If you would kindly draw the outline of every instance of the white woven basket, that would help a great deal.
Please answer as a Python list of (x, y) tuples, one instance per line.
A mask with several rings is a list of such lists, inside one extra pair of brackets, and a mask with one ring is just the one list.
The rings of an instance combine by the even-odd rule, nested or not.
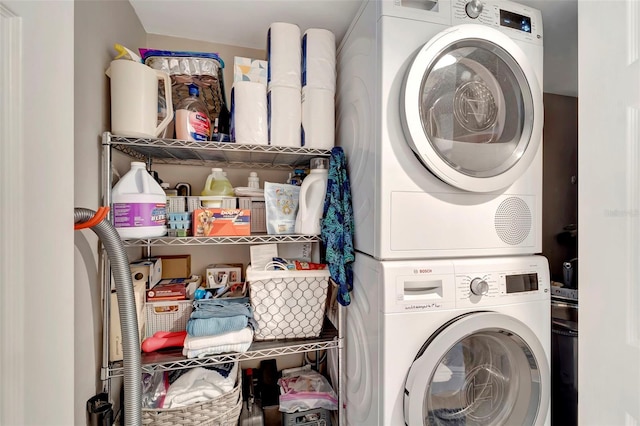
[(241, 370), (238, 365), (238, 375), (234, 389), (227, 393), (205, 402), (184, 407), (169, 409), (142, 409), (142, 425), (163, 426), (175, 426), (179, 425), (192, 426), (236, 426), (242, 409), (242, 390)]
[(249, 284), (251, 306), (259, 328), (254, 335), (254, 340), (268, 340), (290, 338), (304, 338), (317, 337), (321, 334), (326, 305), (328, 284), (330, 274), (328, 270), (264, 271), (252, 270), (250, 265), (247, 269), (246, 279)]

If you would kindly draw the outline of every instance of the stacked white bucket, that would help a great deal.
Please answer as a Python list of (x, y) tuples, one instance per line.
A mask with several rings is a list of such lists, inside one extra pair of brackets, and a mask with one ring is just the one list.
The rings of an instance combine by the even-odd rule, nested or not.
[(335, 83), (336, 79), (335, 62), (335, 38), (332, 32), (322, 29), (308, 29), (301, 38), (300, 28), (295, 24), (276, 22), (271, 25), (268, 32), (267, 41), (268, 70), (267, 74), (268, 89), (269, 144), (279, 146), (331, 149), (334, 145), (335, 136)]

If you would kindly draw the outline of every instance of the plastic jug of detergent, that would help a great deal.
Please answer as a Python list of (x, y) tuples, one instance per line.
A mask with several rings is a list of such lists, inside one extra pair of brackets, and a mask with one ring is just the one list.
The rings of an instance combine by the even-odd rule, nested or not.
[(327, 186), (328, 174), (328, 159), (322, 158), (313, 158), (310, 163), (310, 173), (303, 180), (300, 188), (299, 201), (299, 209), (296, 217), (295, 230), (296, 234), (315, 235), (321, 234), (321, 223)]
[(204, 188), (201, 193), (202, 196), (234, 196), (234, 189), (221, 168), (211, 168), (211, 174), (208, 175)]
[(114, 226), (122, 239), (137, 238), (149, 238), (162, 236), (166, 234), (166, 195), (161, 187), (147, 171), (144, 162), (131, 162), (131, 168), (114, 186), (112, 192)]

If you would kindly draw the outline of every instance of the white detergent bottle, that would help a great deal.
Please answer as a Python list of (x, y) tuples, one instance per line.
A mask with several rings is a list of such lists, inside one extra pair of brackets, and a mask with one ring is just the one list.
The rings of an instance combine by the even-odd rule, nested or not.
[(162, 188), (147, 171), (144, 162), (131, 162), (131, 169), (117, 182), (112, 191), (112, 198), (114, 225), (122, 239), (150, 238), (166, 235), (166, 194)]
[(300, 188), (299, 201), (299, 209), (296, 218), (295, 229), (295, 233), (307, 235), (319, 235), (321, 232), (321, 223), (327, 186), (328, 174), (328, 160), (324, 158), (313, 158), (310, 163), (310, 174), (305, 177)]

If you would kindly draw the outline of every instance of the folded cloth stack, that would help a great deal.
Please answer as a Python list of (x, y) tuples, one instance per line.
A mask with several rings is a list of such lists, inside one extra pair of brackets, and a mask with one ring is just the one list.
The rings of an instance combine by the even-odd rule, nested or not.
[(183, 354), (189, 358), (201, 357), (229, 352), (246, 352), (253, 341), (253, 333), (257, 326), (249, 301), (247, 297), (234, 299), (205, 299), (194, 301), (194, 309), (187, 323), (187, 336), (184, 342)]
[(207, 369), (203, 367), (197, 367), (189, 370), (183, 374), (174, 382), (169, 387), (163, 403), (163, 408), (176, 408), (204, 402), (225, 394), (233, 390), (236, 384), (238, 364), (234, 363), (232, 369), (226, 375), (217, 370)]

